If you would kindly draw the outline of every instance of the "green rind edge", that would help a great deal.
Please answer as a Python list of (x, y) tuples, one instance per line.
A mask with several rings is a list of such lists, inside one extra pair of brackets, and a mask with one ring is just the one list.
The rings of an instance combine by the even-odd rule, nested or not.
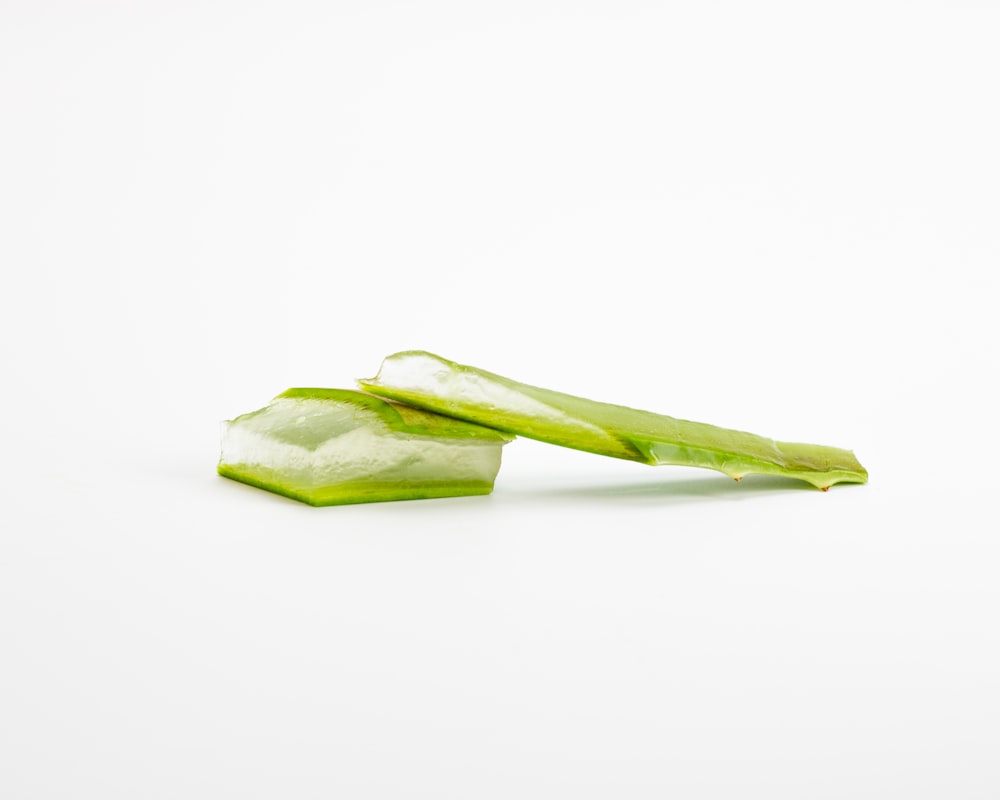
[(329, 486), (310, 488), (294, 486), (276, 479), (261, 476), (262, 468), (228, 464), (220, 464), (217, 469), (218, 475), (317, 507), (392, 501), (487, 495), (493, 491), (493, 482), (480, 481), (400, 482), (354, 481)]

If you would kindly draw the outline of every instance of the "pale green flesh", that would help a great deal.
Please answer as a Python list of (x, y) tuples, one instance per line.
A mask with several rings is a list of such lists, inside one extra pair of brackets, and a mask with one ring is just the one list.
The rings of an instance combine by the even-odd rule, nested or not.
[(715, 469), (739, 480), (747, 474), (768, 474), (799, 478), (823, 489), (839, 482), (866, 483), (868, 474), (850, 451), (821, 445), (780, 442), (757, 435), (582, 398), (529, 385), (420, 351), (405, 351), (386, 358), (377, 377), (358, 381), (367, 392), (507, 432), (577, 449), (653, 465), (670, 464)]
[(291, 389), (275, 398), (268, 406), (224, 423), (218, 474), (313, 505), (326, 505), (489, 494), (500, 466), (501, 447), (513, 437), (491, 429), (394, 403), (353, 390)]

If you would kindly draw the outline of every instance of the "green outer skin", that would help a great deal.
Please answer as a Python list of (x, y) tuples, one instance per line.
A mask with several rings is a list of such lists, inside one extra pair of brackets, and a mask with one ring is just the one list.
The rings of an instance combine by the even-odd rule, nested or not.
[[(748, 474), (770, 474), (800, 479), (824, 490), (839, 482), (866, 483), (869, 475), (851, 451), (820, 445), (780, 442), (752, 434), (592, 400), (524, 384), (495, 374), (454, 362), (423, 351), (403, 351), (386, 358), (378, 376), (358, 381), (362, 388), (374, 394), (511, 433), (563, 446), (652, 465), (670, 464), (715, 469), (738, 480)], [(387, 385), (380, 381), (386, 362), (416, 356), (427, 359), (436, 374), (472, 377), (488, 390), (490, 386), (519, 393), (526, 398), (548, 406), (566, 417), (555, 420), (528, 414), (503, 405), (501, 398), (488, 405), (468, 401), (456, 396), (434, 394)]]
[(222, 476), (314, 506), (328, 506), (390, 501), (424, 499), (491, 494), (494, 482), (448, 481), (415, 483), (411, 482), (401, 483), (370, 481), (355, 481), (306, 490), (283, 481), (280, 473), (263, 469), (257, 465), (219, 465), (217, 473)]
[[(314, 506), (328, 506), (390, 501), (439, 498), (491, 494), (494, 481), (350, 481), (327, 486), (304, 487), (289, 481), (281, 472), (256, 464), (220, 464), (216, 467), (219, 475)], [(354, 390), (314, 388), (292, 388), (274, 398), (296, 398), (328, 400), (360, 406), (377, 414), (390, 430), (415, 437), (476, 439), (504, 443), (512, 441), (514, 437), (492, 428), (480, 426), (417, 408), (403, 406)], [(260, 412), (248, 412), (244, 417)]]

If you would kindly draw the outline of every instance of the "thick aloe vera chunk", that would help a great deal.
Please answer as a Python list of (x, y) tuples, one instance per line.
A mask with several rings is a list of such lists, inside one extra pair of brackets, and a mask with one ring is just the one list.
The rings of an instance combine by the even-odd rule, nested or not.
[(492, 429), (394, 403), (355, 390), (289, 389), (265, 407), (223, 423), (222, 450), (217, 472), (221, 475), (317, 506), (438, 497), (490, 494), (500, 465), (502, 446), (513, 437)]
[(737, 479), (755, 473), (796, 477), (825, 490), (837, 482), (866, 483), (868, 474), (850, 451), (827, 446), (780, 442), (756, 435), (611, 404), (598, 402), (521, 383), (477, 368), (462, 365), (423, 351), (406, 351), (385, 358), (377, 377), (358, 381), (365, 391), (503, 431), (577, 449), (653, 465), (670, 464), (715, 469)]

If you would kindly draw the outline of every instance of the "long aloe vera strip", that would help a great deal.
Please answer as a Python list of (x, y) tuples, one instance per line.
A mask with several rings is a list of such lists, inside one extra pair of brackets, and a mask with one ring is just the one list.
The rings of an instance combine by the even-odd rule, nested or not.
[(824, 490), (839, 482), (866, 483), (868, 474), (850, 451), (827, 446), (776, 441), (758, 435), (592, 400), (524, 384), (474, 367), (462, 365), (423, 351), (404, 351), (385, 358), (377, 377), (358, 381), (368, 392), (499, 430), (563, 446), (652, 465), (670, 464), (714, 469), (738, 480), (749, 474), (770, 474), (802, 479)]
[(392, 402), (357, 391), (332, 389), (290, 389), (272, 400), (268, 406), (223, 423), (222, 448), (218, 474), (316, 506), (396, 500), (490, 494), (500, 465), (502, 446), (514, 437), (498, 431)]

